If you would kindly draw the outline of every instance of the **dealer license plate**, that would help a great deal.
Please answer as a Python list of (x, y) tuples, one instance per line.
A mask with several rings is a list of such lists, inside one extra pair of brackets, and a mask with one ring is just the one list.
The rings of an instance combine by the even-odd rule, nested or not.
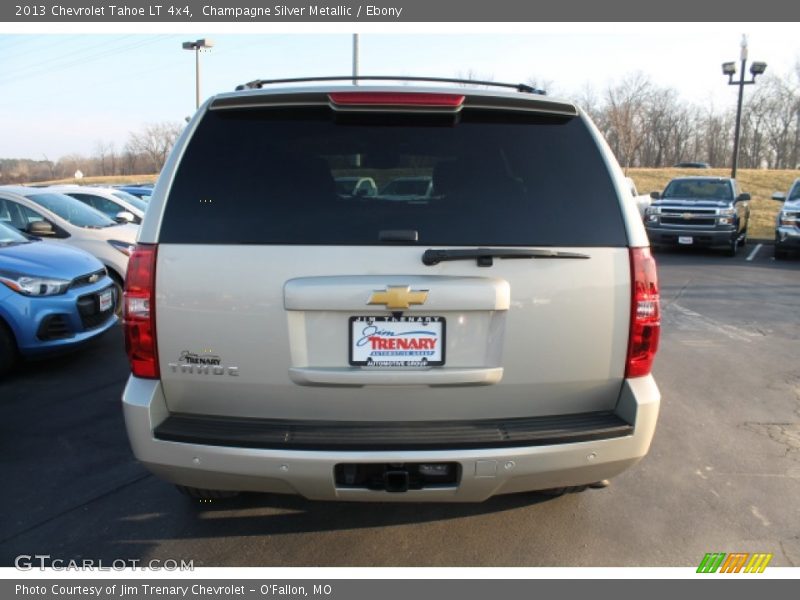
[(104, 291), (99, 294), (99, 308), (100, 312), (104, 312), (111, 309), (113, 306), (113, 291), (110, 289)]
[(445, 335), (446, 325), (444, 317), (428, 316), (351, 316), (349, 322), (349, 361), (351, 365), (371, 367), (416, 367), (439, 366), (445, 364)]
[(689, 236), (679, 236), (678, 239), (678, 243), (684, 245), (689, 245), (693, 244), (693, 237)]

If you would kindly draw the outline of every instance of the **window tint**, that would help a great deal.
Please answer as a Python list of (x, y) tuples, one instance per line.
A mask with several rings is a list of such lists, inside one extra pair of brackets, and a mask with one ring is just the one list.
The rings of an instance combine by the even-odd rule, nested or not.
[(107, 227), (115, 224), (111, 219), (71, 197), (63, 194), (51, 193), (32, 194), (27, 197), (34, 202), (56, 214), (77, 227), (98, 228)]
[(123, 191), (115, 191), (111, 193), (117, 197), (127, 202), (131, 205), (139, 209), (139, 210), (146, 211), (148, 205), (147, 202), (133, 195)]
[[(512, 245), (625, 246), (626, 237), (618, 200), (603, 159), (585, 124), (578, 118), (519, 116), (464, 110), (457, 124), (410, 116), (380, 115), (335, 117), (329, 109), (310, 108), (305, 110), (267, 109), (212, 111), (205, 115), (183, 156), (170, 192), (160, 234), (161, 243), (335, 244), (378, 245), (381, 230), (417, 230), (419, 245)], [(360, 178), (371, 178), (378, 192), (364, 195), (353, 192)]]
[(93, 208), (102, 212), (113, 219), (115, 215), (124, 210), (124, 208), (112, 201), (106, 198), (92, 194), (74, 193), (69, 193), (68, 195), (76, 199)]

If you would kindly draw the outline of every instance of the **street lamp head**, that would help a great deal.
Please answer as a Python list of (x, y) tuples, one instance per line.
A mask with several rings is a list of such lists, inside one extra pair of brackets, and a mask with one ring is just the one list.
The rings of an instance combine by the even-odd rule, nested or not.
[(183, 42), (181, 47), (186, 50), (196, 50), (212, 48), (214, 44), (211, 39), (198, 39), (200, 40)]
[(722, 71), (724, 75), (730, 76), (736, 73), (736, 66), (735, 62), (726, 62), (722, 64)]
[(764, 62), (755, 62), (755, 61), (751, 64), (750, 71), (754, 78), (756, 75), (760, 75), (764, 73), (768, 64)]

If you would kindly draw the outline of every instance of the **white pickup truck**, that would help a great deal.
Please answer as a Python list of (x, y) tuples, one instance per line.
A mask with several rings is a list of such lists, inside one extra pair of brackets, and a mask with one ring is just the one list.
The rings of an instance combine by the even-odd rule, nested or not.
[(645, 212), (651, 203), (651, 197), (647, 194), (640, 195), (637, 190), (634, 180), (630, 177), (626, 177), (626, 182), (627, 182), (633, 198), (639, 211), (641, 217), (644, 218)]

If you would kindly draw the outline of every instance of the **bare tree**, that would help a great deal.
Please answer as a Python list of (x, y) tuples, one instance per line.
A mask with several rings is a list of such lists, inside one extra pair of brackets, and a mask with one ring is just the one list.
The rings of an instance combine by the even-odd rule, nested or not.
[(573, 95), (575, 102), (599, 125), (604, 116), (601, 101), (596, 90), (591, 85), (587, 83), (581, 89), (578, 93)]
[(98, 169), (103, 176), (114, 175), (116, 171), (116, 162), (117, 160), (114, 143), (100, 140), (95, 143), (95, 159)]
[(609, 87), (606, 93), (606, 118), (607, 138), (619, 161), (626, 169), (634, 165), (634, 160), (637, 152), (645, 139), (645, 131), (647, 120), (647, 105), (651, 91), (652, 85), (647, 77), (640, 72), (628, 76), (618, 85)]
[[(464, 72), (460, 71), (457, 72), (455, 77), (458, 79), (462, 79), (474, 81), (487, 81), (491, 82), (494, 81), (494, 75), (490, 73), (485, 74), (481, 74), (471, 68)], [(469, 84), (459, 84), (465, 87)]]
[(170, 151), (182, 129), (182, 124), (166, 122), (146, 125), (140, 133), (131, 133), (127, 144), (131, 152), (143, 155), (147, 158), (154, 172), (159, 172), (163, 166)]

